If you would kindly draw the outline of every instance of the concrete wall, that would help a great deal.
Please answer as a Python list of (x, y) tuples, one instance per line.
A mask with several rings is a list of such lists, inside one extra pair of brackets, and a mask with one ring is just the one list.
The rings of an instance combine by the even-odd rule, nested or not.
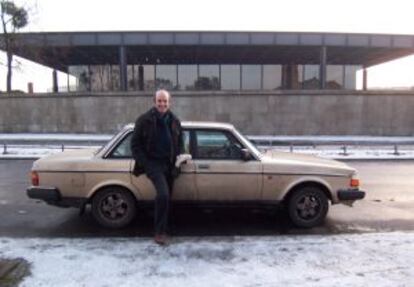
[[(194, 120), (231, 122), (244, 133), (253, 135), (361, 135), (384, 136), (414, 136), (414, 91), (407, 92), (373, 91), (366, 92), (358, 91), (299, 91), (251, 92), (221, 92), (173, 92), (173, 109), (182, 120)], [(82, 133), (113, 133), (127, 123), (134, 122), (137, 116), (152, 106), (152, 93), (136, 93), (86, 94), (48, 94), (28, 96), (14, 96), (0, 95), (0, 133), (35, 132)]]

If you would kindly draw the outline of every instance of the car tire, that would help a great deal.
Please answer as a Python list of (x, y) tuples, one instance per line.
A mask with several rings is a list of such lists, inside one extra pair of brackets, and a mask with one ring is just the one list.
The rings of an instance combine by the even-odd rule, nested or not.
[(108, 228), (115, 229), (121, 228), (127, 226), (135, 217), (137, 212), (136, 201), (135, 197), (128, 191), (119, 187), (106, 187), (98, 192), (92, 199), (92, 214), (95, 220), (101, 225)]
[(311, 228), (316, 226), (321, 225), (326, 217), (329, 207), (328, 199), (326, 195), (321, 189), (316, 186), (304, 186), (297, 190), (293, 192), (292, 196), (289, 197), (288, 202), (288, 211), (289, 217), (293, 224), (299, 227), (306, 228)]

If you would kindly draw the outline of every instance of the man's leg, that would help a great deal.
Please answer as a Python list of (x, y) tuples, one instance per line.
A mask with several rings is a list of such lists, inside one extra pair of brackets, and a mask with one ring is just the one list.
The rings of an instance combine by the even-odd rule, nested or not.
[(155, 234), (165, 234), (167, 230), (169, 209), (170, 201), (170, 193), (168, 183), (163, 168), (159, 167), (161, 168), (156, 168), (148, 174), (149, 179), (151, 180), (157, 192), (155, 200), (154, 215), (154, 220)]

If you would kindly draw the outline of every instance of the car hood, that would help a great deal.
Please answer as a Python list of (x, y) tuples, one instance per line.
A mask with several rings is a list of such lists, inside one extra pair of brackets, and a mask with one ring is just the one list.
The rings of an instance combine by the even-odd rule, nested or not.
[(330, 159), (322, 158), (316, 156), (296, 153), (284, 152), (278, 152), (272, 151), (264, 154), (262, 159), (264, 166), (264, 172), (290, 173), (301, 174), (307, 173), (308, 174), (322, 174), (333, 175), (350, 176), (357, 172), (355, 169), (342, 162)]
[(41, 171), (50, 170), (56, 171), (63, 170), (77, 170), (81, 164), (90, 161), (95, 155), (96, 148), (92, 149), (83, 149), (66, 151), (44, 157), (34, 162), (32, 170), (43, 170)]

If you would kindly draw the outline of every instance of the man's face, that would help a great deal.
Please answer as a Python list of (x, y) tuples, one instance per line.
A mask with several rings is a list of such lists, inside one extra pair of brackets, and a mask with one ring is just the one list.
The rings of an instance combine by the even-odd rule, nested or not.
[(163, 114), (168, 111), (170, 104), (170, 102), (169, 95), (163, 92), (159, 92), (155, 97), (155, 106), (158, 112), (162, 114)]

